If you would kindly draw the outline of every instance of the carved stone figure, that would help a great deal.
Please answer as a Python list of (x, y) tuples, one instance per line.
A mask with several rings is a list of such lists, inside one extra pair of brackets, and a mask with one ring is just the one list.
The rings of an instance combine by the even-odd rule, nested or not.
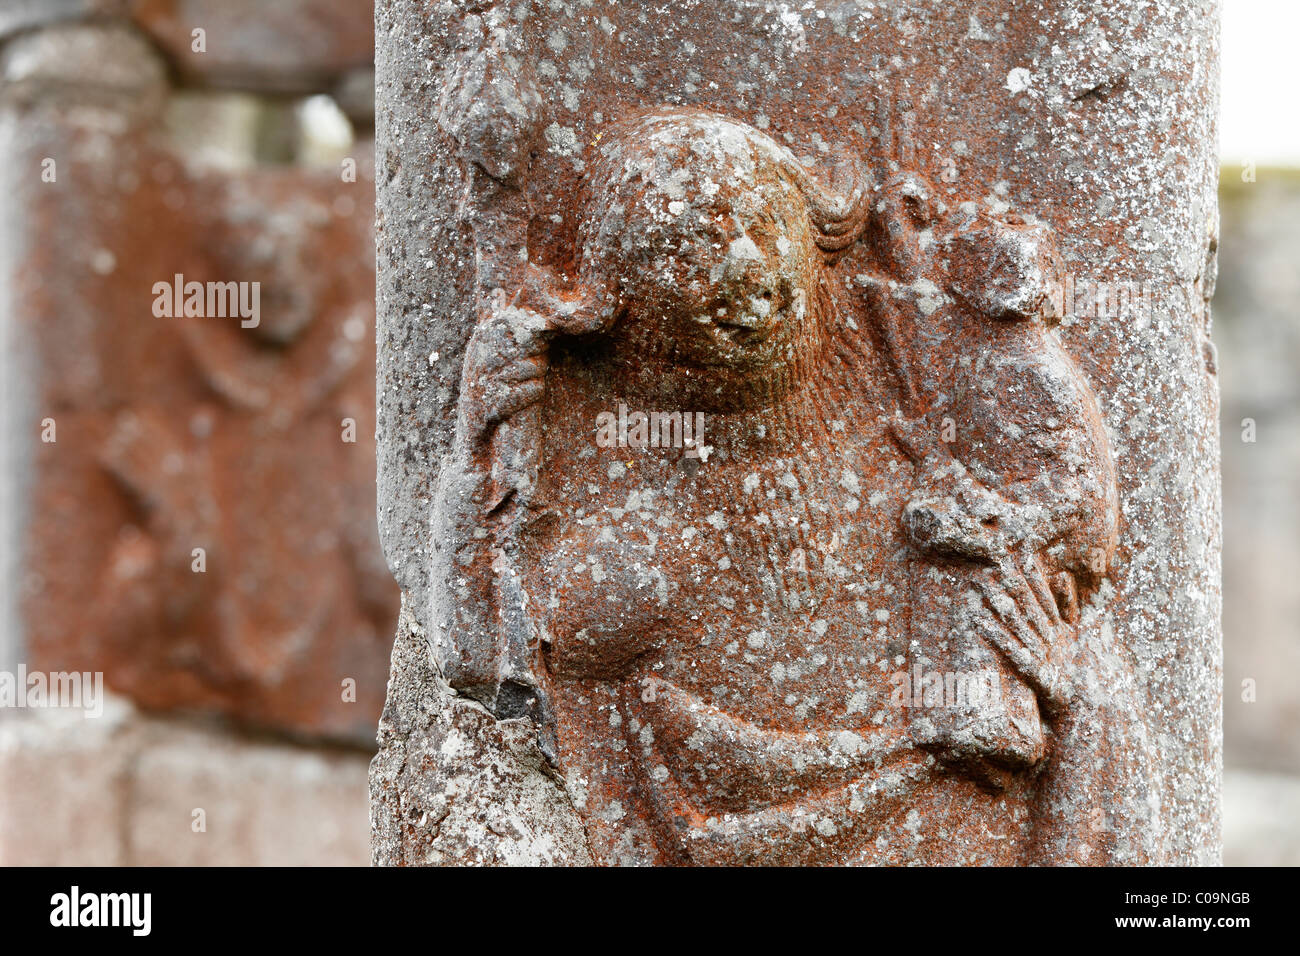
[[(153, 711), (220, 712), (253, 726), (356, 743), (368, 737), (382, 696), (386, 634), (396, 616), (397, 595), (375, 538), (371, 426), (372, 292), (369, 203), (364, 182), (345, 205), (333, 173), (273, 168), (201, 173), (185, 169), (172, 152), (130, 127), (100, 148), (67, 152), (82, 130), (63, 120), (49, 125), (49, 140), (22, 149), (60, 158), (68, 179), (94, 191), (75, 196), (87, 219), (65, 214), (73, 197), (51, 187), (37, 223), (16, 249), (23, 276), (20, 335), (43, 374), (31, 405), (58, 422), (57, 440), (36, 448), (31, 508), (50, 519), (30, 523), (25, 537), (24, 628), (32, 667), (102, 671), (108, 688)], [(172, 285), (178, 273), (187, 282), (211, 283), (258, 292), (258, 315), (247, 323), (224, 299), (220, 312), (193, 314), (159, 315), (154, 284)], [(72, 272), (43, 250), (65, 245), (85, 267)]]
[[(1060, 193), (1042, 196), (950, 169), (929, 145), (951, 137), (927, 109), (977, 138), (957, 107), (913, 88), (905, 66), (862, 57), (917, 35), (825, 3), (786, 19), (744, 3), (730, 41), (691, 27), (681, 56), (661, 52), (658, 15), (632, 19), (602, 4), (610, 29), (585, 31), (485, 3), (437, 27), (445, 58), (430, 149), (455, 167), (423, 196), (398, 152), (389, 152), (381, 215), (381, 359), (381, 494), (394, 504), (385, 528), (390, 559), (408, 596), (373, 776), (377, 861), (537, 861), (633, 864), (1132, 863), (1173, 859), (1168, 813), (1185, 818), (1153, 747), (1149, 666), (1115, 617), (1127, 516), (1111, 416), (1097, 387), (1098, 363), (1076, 346), (1098, 331), (1062, 307), (1078, 246), (1060, 231)], [(380, 89), (392, 96), (390, 143), (424, 130), (403, 53), (421, 18), (381, 8)], [(403, 246), (413, 209), (442, 208), (427, 239), (454, 276), (429, 284)], [(758, 53), (794, 21), (805, 39), (767, 68)], [(436, 317), (414, 321), (420, 288), (433, 291)], [(718, 93), (700, 71), (708, 46), (718, 60)], [(756, 90), (763, 73), (808, 81)], [(540, 47), (581, 66), (567, 74)], [(946, 38), (957, 26), (936, 13), (935, 29)]]
[[(450, 685), (507, 717), (526, 715), (538, 723), (545, 752), (586, 794), (588, 827), (605, 838), (600, 857), (698, 863), (868, 859), (887, 816), (943, 787), (930, 751), (959, 766), (991, 794), (1011, 790), (1032, 810), (1035, 772), (1048, 754), (1048, 714), (1067, 708), (1080, 575), (1095, 587), (1115, 544), (1114, 468), (1092, 394), (1046, 326), (1052, 285), (1060, 282), (1047, 229), (981, 218), (928, 225), (930, 245), (881, 257), (856, 283), (835, 269), (871, 226), (871, 201), (882, 194), (876, 237), (883, 246), (915, 212), (846, 162), (847, 192), (835, 193), (767, 134), (716, 114), (667, 110), (633, 118), (601, 137), (582, 201), (571, 283), (541, 267), (489, 306), (467, 345), (454, 444), (435, 497), (430, 635), (435, 660)], [(598, 449), (591, 433), (602, 409), (622, 406), (705, 413), (709, 453), (701, 460), (673, 448)], [(917, 701), (892, 713), (888, 649), (863, 650), (859, 632), (873, 623), (883, 643), (906, 647), (929, 680), (995, 672), (998, 690), (987, 702)], [(880, 504), (889, 490), (867, 486), (891, 432), (916, 470), (915, 489), (901, 509)], [(911, 587), (911, 623), (868, 609), (871, 590)], [(887, 302), (900, 257), (916, 272), (907, 288), (931, 297)], [(902, 527), (911, 550), (891, 561), (877, 549)], [(907, 176), (900, 191), (928, 205), (925, 185)], [(961, 422), (946, 444), (934, 418)], [(882, 342), (897, 379), (878, 374)], [(893, 414), (896, 394), (914, 417)]]

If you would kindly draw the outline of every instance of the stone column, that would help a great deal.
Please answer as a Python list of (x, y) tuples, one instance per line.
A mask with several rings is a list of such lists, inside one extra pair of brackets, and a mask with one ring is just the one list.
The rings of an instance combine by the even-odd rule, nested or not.
[(380, 0), (376, 12), (380, 527), (404, 600), (371, 788), (375, 863), (1217, 863), (1220, 851), (1221, 697), (1217, 382), (1207, 303), (1215, 282), (1217, 3), (1048, 0), (1032, 3), (708, 2), (655, 7), (612, 2), (414, 4)]

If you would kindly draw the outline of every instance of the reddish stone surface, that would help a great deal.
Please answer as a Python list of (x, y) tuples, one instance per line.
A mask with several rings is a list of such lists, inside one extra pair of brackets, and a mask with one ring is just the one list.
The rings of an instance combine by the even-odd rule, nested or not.
[[(1218, 676), (1216, 389), (1205, 302), (1213, 285), (1212, 22), (1200, 11), (1186, 47), (1161, 44), (1193, 14), (1174, 1), (1131, 24), (1116, 0), (1105, 44), (1078, 27), (1074, 3), (992, 4), (987, 16), (953, 4), (699, 3), (690, 18), (673, 8), (475, 4), (458, 11), (379, 6), (381, 529), (415, 619), (403, 621), (372, 783), (378, 861), (510, 860), (470, 822), (491, 794), (461, 795), (482, 766), (504, 764), (502, 801), (543, 762), (561, 797), (511, 825), (533, 834), (534, 859), (638, 864), (1127, 863), (1211, 861), (1217, 855)], [(1088, 314), (1062, 292), (1072, 274), (1157, 284), (1153, 314)], [(703, 414), (703, 445), (601, 440), (602, 415)], [(951, 676), (992, 675), (993, 702), (915, 699), (916, 673), (951, 694)], [(1123, 144), (1164, 129), (1168, 142), (1158, 161)], [(536, 748), (520, 757), (519, 723), (535, 727)], [(500, 719), (470, 729), (466, 708)]]
[[(107, 685), (149, 709), (221, 712), (249, 725), (368, 744), (381, 703), (397, 594), (378, 547), (374, 517), (373, 173), (369, 145), (357, 146), (358, 181), (346, 182), (335, 171), (263, 166), (230, 173), (189, 171), (161, 142), (154, 96), (36, 80), (8, 90), (7, 162), (22, 226), (13, 239), (15, 341), (23, 356), (21, 405), (32, 416), (23, 432), (30, 449), (22, 611), (27, 663), (30, 669), (104, 671)], [(158, 317), (156, 283), (171, 285), (178, 274), (187, 282), (260, 284), (260, 322), (246, 329), (235, 314)], [(57, 182), (39, 180), (45, 156), (57, 160)], [(54, 420), (58, 441), (41, 442), (41, 420)], [(98, 47), (112, 76), (119, 46)]]
[[(26, 604), (31, 660), (52, 669), (104, 670), (110, 686), (150, 708), (217, 708), (244, 720), (289, 729), (365, 739), (377, 710), (396, 595), (377, 548), (373, 523), (372, 312), (366, 184), (345, 195), (332, 176), (307, 177), (296, 171), (191, 181), (156, 155), (146, 165), (151, 182), (128, 196), (130, 230), (112, 223), (99, 238), (118, 266), (106, 277), (91, 270), (62, 294), (95, 305), (87, 345), (98, 361), (68, 354), (68, 329), (47, 321), (39, 328), (50, 382), (85, 377), (74, 393), (50, 394), (48, 409), (59, 425), (58, 443), (41, 447), (29, 567), (43, 580)], [(241, 329), (238, 319), (153, 317), (151, 286), (176, 271), (190, 280), (262, 282), (264, 315), (258, 329)], [(342, 681), (355, 680), (359, 702), (344, 702)], [(343, 419), (355, 420), (356, 443), (343, 442)], [(206, 572), (193, 572), (194, 548), (205, 549)]]
[[(130, 0), (130, 12), (134, 19), (159, 45), (185, 79), (221, 86), (312, 92), (328, 87), (328, 80), (353, 69), (369, 67), (373, 61), (373, 3), (368, 0), (276, 0), (273, 4), (256, 0)], [(194, 30), (204, 30), (204, 50), (197, 50)]]

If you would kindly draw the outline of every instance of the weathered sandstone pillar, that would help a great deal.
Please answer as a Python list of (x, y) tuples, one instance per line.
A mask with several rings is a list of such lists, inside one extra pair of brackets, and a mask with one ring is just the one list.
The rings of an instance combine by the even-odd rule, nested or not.
[(612, 3), (379, 2), (377, 13), (379, 523), (404, 602), (371, 786), (374, 860), (378, 863), (840, 864), (845, 863), (1213, 863), (1219, 859), (1220, 688), (1217, 386), (1207, 304), (1215, 273), (1217, 2), (1105, 0)]

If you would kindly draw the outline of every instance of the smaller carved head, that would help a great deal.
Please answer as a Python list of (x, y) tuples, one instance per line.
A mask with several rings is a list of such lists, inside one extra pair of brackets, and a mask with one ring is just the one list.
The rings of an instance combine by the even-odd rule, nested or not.
[(948, 262), (948, 288), (965, 304), (981, 315), (1003, 321), (1040, 320), (1050, 325), (1060, 320), (1063, 266), (1052, 231), (1046, 225), (1029, 223), (1017, 216), (994, 218), (980, 214), (966, 220), (951, 232), (944, 243), (943, 254)]
[(888, 177), (873, 201), (868, 232), (868, 241), (890, 276), (900, 281), (911, 282), (921, 275), (927, 264), (927, 254), (937, 213), (934, 188), (920, 173), (908, 170)]
[(661, 355), (668, 365), (746, 371), (771, 369), (789, 362), (813, 330), (824, 268), (861, 234), (867, 214), (867, 190), (860, 186), (843, 198), (821, 187), (788, 150), (754, 128), (710, 113), (661, 112), (634, 120), (609, 137), (593, 173), (578, 243), (584, 286), (603, 290), (615, 336), (627, 339), (642, 356)]

